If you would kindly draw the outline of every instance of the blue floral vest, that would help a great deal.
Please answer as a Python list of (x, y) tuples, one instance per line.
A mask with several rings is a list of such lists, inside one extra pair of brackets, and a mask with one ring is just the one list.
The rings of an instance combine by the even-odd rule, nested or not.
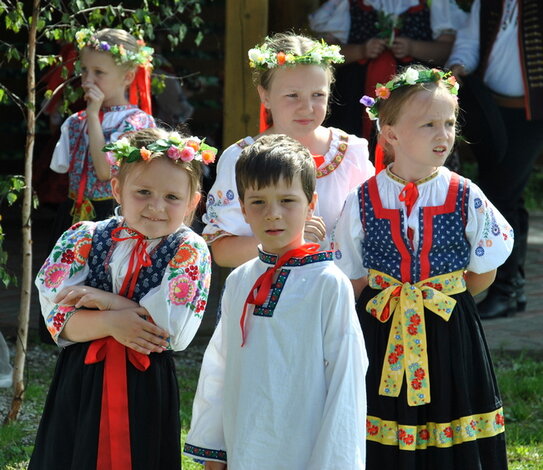
[(419, 225), (420, 229), (418, 246), (412, 247), (403, 230), (405, 224), (404, 213), (399, 209), (383, 209), (378, 191), (375, 177), (364, 183), (358, 190), (360, 214), (364, 235), (362, 250), (365, 267), (383, 272), (401, 281), (414, 283), (437, 275), (449, 273), (467, 267), (470, 255), (470, 246), (465, 235), (465, 228), (468, 208), (469, 188), (466, 180), (453, 173), (445, 203), (440, 206), (419, 208)]
[[(90, 270), (85, 284), (105, 291), (112, 292), (112, 284), (111, 273), (109, 269), (109, 261), (115, 243), (119, 243), (112, 240), (111, 233), (119, 224), (117, 219), (113, 218), (98, 222), (93, 236), (92, 245), (88, 260), (88, 265)], [(132, 300), (139, 302), (143, 296), (153, 288), (159, 286), (169, 262), (177, 252), (185, 231), (181, 230), (164, 238), (149, 254), (152, 262), (150, 266), (141, 268)]]

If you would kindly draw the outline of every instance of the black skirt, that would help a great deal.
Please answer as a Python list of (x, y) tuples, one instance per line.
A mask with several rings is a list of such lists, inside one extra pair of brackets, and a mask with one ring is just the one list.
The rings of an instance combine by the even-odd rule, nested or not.
[[(369, 361), (369, 367), (366, 378), (368, 410), (367, 449), (367, 470), (500, 470), (507, 469), (507, 460), (503, 427), (502, 404), (489, 352), (473, 298), (468, 292), (451, 296), (458, 302), (448, 322), (425, 308), (426, 331), (431, 393), (431, 403), (419, 406), (408, 406), (405, 377), (398, 397), (385, 397), (378, 394), (383, 363), (386, 353), (391, 321), (383, 323), (366, 312), (365, 306), (379, 291), (367, 287), (362, 293), (357, 304), (357, 310), (364, 335)], [(399, 441), (416, 444), (411, 449), (401, 448)]]
[[(29, 470), (96, 470), (103, 381), (103, 362), (85, 366), (84, 361), (90, 342), (71, 345), (61, 351), (47, 398), (36, 438), (36, 442), (29, 466)], [(150, 354), (151, 364), (145, 372), (139, 371), (127, 360), (127, 378), (132, 466), (133, 470), (167, 469), (179, 470), (181, 465), (179, 396), (172, 352)]]

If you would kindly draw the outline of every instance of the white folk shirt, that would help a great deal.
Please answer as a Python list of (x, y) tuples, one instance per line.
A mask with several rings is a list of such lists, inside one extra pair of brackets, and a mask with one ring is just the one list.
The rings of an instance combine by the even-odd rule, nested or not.
[(185, 454), (206, 460), (227, 461), (228, 470), (300, 470), (365, 469), (366, 402), (365, 375), (368, 365), (363, 338), (355, 310), (353, 291), (350, 282), (333, 263), (330, 252), (291, 259), (295, 265), (288, 263), (282, 268), (269, 298), (261, 308), (256, 310), (251, 306), (247, 313), (245, 346), (241, 347), (242, 340), (240, 320), (247, 295), (260, 275), (275, 263), (275, 256), (260, 252), (258, 257), (235, 269), (228, 278), (222, 302), (222, 317), (205, 353), (193, 408), (191, 428), (186, 440)]
[[(484, 82), (494, 92), (503, 95), (513, 97), (519, 97), (524, 95), (524, 90), (520, 58), (520, 51), (518, 41), (518, 5), (517, 0), (506, 0), (505, 2), (499, 30), (495, 40), (488, 60), (488, 64), (484, 74)], [(480, 19), (480, 0), (475, 0), (471, 10), (471, 15), (465, 27), (458, 31), (455, 44), (446, 65), (462, 64), (467, 72), (471, 73), (476, 70), (479, 63)]]
[[(493, 270), (502, 264), (508, 257), (513, 247), (513, 232), (509, 224), (501, 214), (492, 204), (477, 185), (470, 181), (465, 235), (470, 247), (469, 263), (464, 268), (479, 274)], [(384, 209), (402, 210), (406, 222), (402, 227), (405, 238), (409, 227), (413, 232), (413, 245), (418, 247), (421, 234), (421, 208), (439, 206), (443, 205), (447, 196), (452, 174), (446, 167), (440, 167), (434, 175), (417, 184), (419, 195), (408, 217), (405, 203), (399, 200), (399, 196), (406, 183), (390, 175), (388, 170), (380, 172), (376, 177), (379, 196)], [(357, 188), (349, 194), (333, 234), (334, 249), (341, 251), (342, 257), (336, 257), (335, 262), (350, 279), (357, 279), (369, 274), (364, 265), (362, 247), (364, 232), (360, 219), (360, 206)], [(499, 236), (494, 235), (489, 228), (495, 225), (499, 228)], [(477, 248), (484, 245), (484, 255), (480, 255)], [(507, 238), (502, 237), (502, 233), (509, 234)]]

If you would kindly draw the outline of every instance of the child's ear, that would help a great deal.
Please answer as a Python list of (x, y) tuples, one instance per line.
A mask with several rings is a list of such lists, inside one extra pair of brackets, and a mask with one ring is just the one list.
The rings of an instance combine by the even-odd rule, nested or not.
[(113, 177), (110, 182), (112, 190), (112, 194), (118, 204), (121, 204), (121, 184), (118, 178), (117, 177)]
[(189, 204), (188, 208), (188, 212), (192, 213), (193, 212), (195, 211), (201, 199), (201, 193), (199, 192), (195, 192)]
[(126, 71), (124, 78), (125, 85), (128, 86), (132, 83), (135, 77), (136, 71), (135, 69), (128, 69), (130, 70)]
[(317, 203), (318, 199), (318, 194), (315, 192), (314, 191), (312, 199), (309, 204), (308, 209), (308, 211), (306, 220), (312, 219), (311, 218), (316, 208)]
[(393, 127), (390, 125), (383, 125), (380, 131), (380, 135), (385, 141), (386, 142), (392, 145), (397, 141), (397, 137)]
[(267, 108), (269, 109), (269, 96), (268, 92), (265, 88), (258, 84), (257, 89), (261, 103)]

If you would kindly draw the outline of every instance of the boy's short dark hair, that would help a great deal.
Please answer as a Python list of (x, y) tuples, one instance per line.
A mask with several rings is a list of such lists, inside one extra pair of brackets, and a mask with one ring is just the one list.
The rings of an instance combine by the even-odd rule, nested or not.
[(277, 134), (273, 135), (264, 135), (243, 150), (236, 164), (236, 181), (239, 197), (243, 202), (245, 191), (248, 187), (258, 189), (274, 185), (282, 178), (290, 185), (296, 175), (300, 175), (303, 190), (309, 202), (312, 200), (316, 184), (316, 170), (313, 158), (308, 149), (297, 141), (285, 135)]

